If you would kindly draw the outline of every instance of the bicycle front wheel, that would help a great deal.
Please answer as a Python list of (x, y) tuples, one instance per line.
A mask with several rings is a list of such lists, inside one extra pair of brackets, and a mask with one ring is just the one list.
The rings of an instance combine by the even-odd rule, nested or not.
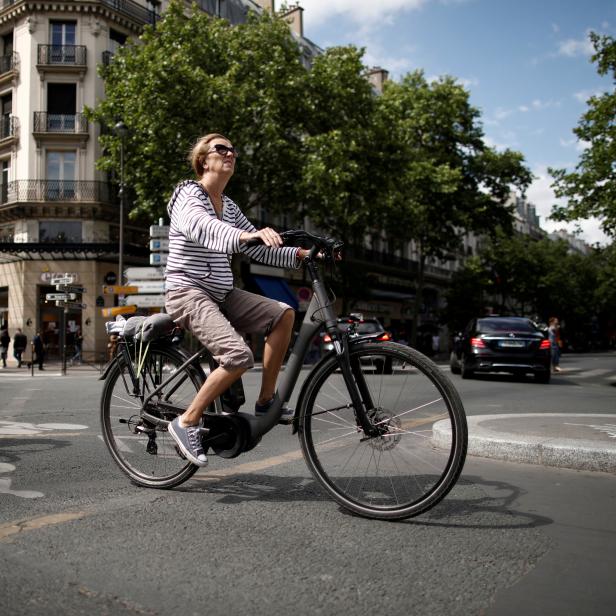
[[(149, 350), (141, 368), (138, 393), (135, 393), (128, 366), (123, 356), (119, 355), (105, 382), (101, 402), (101, 421), (104, 440), (113, 458), (120, 468), (133, 482), (146, 487), (169, 488), (180, 484), (192, 476), (198, 468), (181, 455), (173, 439), (168, 433), (166, 427), (155, 425), (143, 419), (140, 413), (144, 399), (160, 384), (175, 373), (186, 359), (174, 349), (157, 348)], [(202, 383), (202, 376), (194, 366), (189, 365), (153, 399), (149, 413), (170, 422), (178, 415), (172, 408), (184, 409), (190, 404)]]
[(336, 357), (332, 356), (313, 372), (300, 403), (299, 427), (302, 450), (308, 466), (322, 485), (341, 506), (362, 516), (380, 519), (401, 519), (417, 515), (431, 508), (443, 498), (455, 484), (463, 467), (467, 446), (467, 428), (463, 406), (455, 388), (434, 362), (411, 348), (391, 343), (357, 343), (351, 345), (350, 354), (351, 367), (375, 434), (368, 437), (359, 426), (349, 394)]

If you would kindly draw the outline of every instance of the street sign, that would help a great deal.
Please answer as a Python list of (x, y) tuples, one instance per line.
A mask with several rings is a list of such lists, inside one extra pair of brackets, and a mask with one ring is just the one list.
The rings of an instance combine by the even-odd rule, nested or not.
[(117, 285), (103, 285), (103, 294), (123, 294), (138, 293), (139, 291), (138, 286), (128, 285), (121, 286)]
[(150, 239), (150, 251), (164, 251), (168, 252), (169, 248), (169, 239)]
[(129, 284), (134, 290), (126, 293), (154, 293), (159, 294), (164, 292), (164, 280), (141, 280), (139, 281), (129, 281)]
[(83, 303), (79, 303), (66, 301), (56, 301), (56, 306), (69, 309), (75, 309), (79, 310), (87, 308), (87, 304)]
[(50, 293), (46, 294), (46, 301), (63, 301), (76, 300), (77, 296), (75, 293)]
[(132, 314), (136, 312), (138, 306), (132, 305), (128, 306), (119, 306), (113, 307), (103, 308), (101, 312), (103, 317), (114, 317), (118, 315), (127, 314)]
[(150, 237), (155, 238), (167, 238), (169, 234), (169, 225), (150, 225)]
[(70, 293), (75, 293), (79, 294), (83, 293), (87, 290), (80, 286), (69, 285), (63, 284), (56, 284), (56, 290), (65, 292)]
[(164, 280), (164, 269), (156, 267), (130, 267), (125, 270), (125, 275), (126, 279), (131, 281), (152, 280)]
[(77, 276), (71, 275), (66, 275), (64, 276), (58, 276), (52, 277), (50, 281), (52, 285), (58, 285), (67, 284), (69, 285), (75, 282)]
[(167, 253), (151, 253), (150, 256), (150, 264), (155, 265), (165, 265), (167, 262)]
[(126, 300), (130, 303), (135, 305), (139, 307), (163, 307), (165, 304), (165, 296), (161, 294), (159, 295), (133, 295), (127, 296)]

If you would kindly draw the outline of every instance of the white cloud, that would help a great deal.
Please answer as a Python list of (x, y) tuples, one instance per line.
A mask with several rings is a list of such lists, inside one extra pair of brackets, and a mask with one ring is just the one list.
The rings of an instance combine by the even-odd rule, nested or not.
[(581, 103), (586, 104), (592, 96), (600, 96), (605, 93), (600, 90), (584, 90), (576, 92), (572, 95), (577, 101)]
[(535, 179), (527, 191), (526, 197), (536, 208), (537, 214), (541, 216), (541, 227), (550, 232), (564, 228), (573, 233), (578, 225), (582, 231), (580, 237), (589, 244), (601, 243), (606, 244), (611, 242), (607, 235), (601, 230), (599, 221), (593, 218), (582, 220), (577, 223), (566, 223), (548, 220), (553, 206), (557, 204), (562, 205), (564, 201), (555, 197), (554, 192), (551, 186), (553, 180), (549, 174), (545, 164), (532, 169)]
[(580, 39), (567, 39), (558, 43), (558, 55), (569, 57), (584, 56), (591, 56), (594, 52), (594, 48), (587, 35)]
[(377, 2), (373, 0), (300, 0), (300, 5), (305, 9), (304, 18), (308, 33), (311, 26), (333, 19), (344, 17), (356, 23), (365, 25), (373, 24), (377, 26), (392, 19), (397, 13), (415, 10), (419, 9), (426, 4), (427, 0), (381, 0)]

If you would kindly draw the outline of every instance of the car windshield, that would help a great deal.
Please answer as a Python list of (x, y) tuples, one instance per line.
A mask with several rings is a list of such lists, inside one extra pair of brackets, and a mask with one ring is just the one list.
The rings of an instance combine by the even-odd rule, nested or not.
[(525, 319), (489, 318), (477, 320), (477, 333), (484, 333), (517, 332), (530, 333), (534, 333), (540, 330), (530, 321)]

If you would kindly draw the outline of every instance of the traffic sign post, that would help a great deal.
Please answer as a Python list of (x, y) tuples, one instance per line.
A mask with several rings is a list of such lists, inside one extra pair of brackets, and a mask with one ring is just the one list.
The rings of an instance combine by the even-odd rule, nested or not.
[(61, 327), (62, 367), (62, 375), (66, 375), (67, 368), (66, 363), (66, 334), (67, 318), (69, 310), (81, 310), (86, 308), (86, 304), (80, 302), (78, 297), (86, 290), (83, 287), (73, 284), (76, 280), (75, 275), (67, 275), (63, 276), (52, 277), (51, 282), (56, 287), (57, 293), (50, 293), (46, 294), (46, 300), (55, 302), (56, 306), (62, 308)]

